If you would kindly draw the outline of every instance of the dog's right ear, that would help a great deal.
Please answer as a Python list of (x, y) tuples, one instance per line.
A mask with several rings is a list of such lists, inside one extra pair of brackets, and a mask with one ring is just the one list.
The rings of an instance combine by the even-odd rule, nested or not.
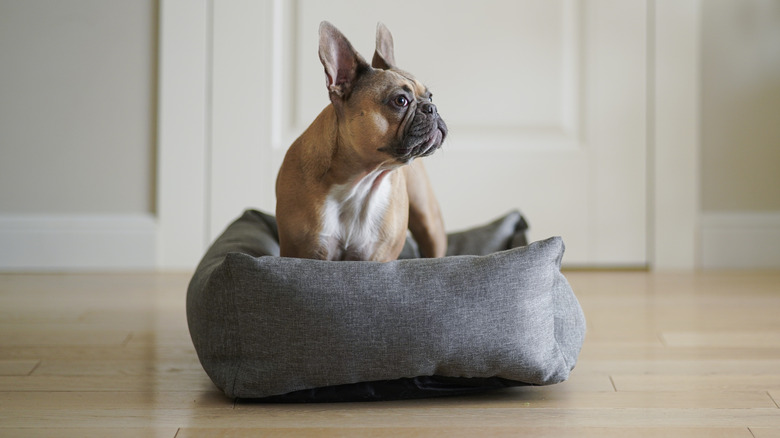
[(331, 101), (335, 104), (338, 101), (347, 99), (357, 79), (369, 66), (341, 32), (329, 22), (324, 21), (320, 24), (319, 31), (320, 38), (319, 45), (319, 56), (325, 70), (327, 87)]

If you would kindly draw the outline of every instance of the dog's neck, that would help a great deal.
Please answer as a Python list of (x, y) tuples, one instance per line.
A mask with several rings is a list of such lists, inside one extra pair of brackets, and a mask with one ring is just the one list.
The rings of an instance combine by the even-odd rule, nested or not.
[(306, 144), (308, 161), (304, 164), (307, 174), (314, 175), (328, 186), (349, 184), (354, 185), (378, 171), (392, 171), (404, 165), (388, 156), (384, 161), (364, 162), (354, 152), (357, 148), (346, 141), (339, 131), (338, 116), (334, 107), (331, 103), (323, 110), (308, 128), (306, 133), (309, 138), (320, 138), (324, 144)]
[(323, 251), (322, 258), (328, 260), (369, 260), (375, 255), (377, 243), (383, 238), (386, 215), (393, 191), (394, 174), (402, 166), (389, 156), (386, 161), (374, 163), (362, 162), (353, 152), (353, 147), (340, 139), (337, 114), (332, 105), (327, 105), (298, 141), (307, 138), (320, 139), (321, 144), (301, 143), (307, 151), (303, 174), (311, 176), (319, 186), (324, 188), (325, 201), (319, 211), (322, 227), (319, 234)]
[(391, 183), (388, 177), (390, 170), (376, 170), (353, 182), (333, 185), (329, 192), (321, 213), (323, 226), (319, 236), (328, 252), (327, 260), (369, 260), (374, 252), (376, 244), (382, 235), (382, 227), (392, 191)]

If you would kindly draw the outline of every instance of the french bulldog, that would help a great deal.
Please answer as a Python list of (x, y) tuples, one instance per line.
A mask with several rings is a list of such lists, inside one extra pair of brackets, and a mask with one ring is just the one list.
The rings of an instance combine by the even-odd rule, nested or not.
[(432, 100), (432, 93), (412, 75), (396, 67), (392, 34), (382, 23), (377, 26), (376, 49), (370, 66), (338, 29), (328, 22), (321, 22), (319, 29), (319, 57), (324, 68), (330, 103), (288, 149), (278, 174), (276, 184), (276, 208), (281, 256), (327, 260), (361, 260), (386, 262), (397, 259), (410, 230), (424, 257), (441, 257), (446, 253), (446, 237), (441, 212), (422, 162), (418, 158), (429, 156), (439, 149), (447, 135), (447, 128)]

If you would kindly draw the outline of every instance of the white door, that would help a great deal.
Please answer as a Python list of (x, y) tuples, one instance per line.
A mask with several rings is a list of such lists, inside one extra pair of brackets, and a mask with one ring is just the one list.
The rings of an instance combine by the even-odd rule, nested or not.
[(328, 102), (317, 51), (319, 21), (328, 20), (340, 28), (367, 60), (373, 53), (376, 22), (383, 21), (394, 34), (396, 62), (428, 85), (451, 133), (442, 150), (425, 160), (450, 231), (481, 224), (512, 209), (520, 209), (530, 223), (530, 238), (535, 240), (560, 234), (568, 246), (565, 261), (570, 265), (644, 265), (646, 261), (646, 64), (647, 10), (643, 1), (588, 1), (546, 0), (465, 2), (405, 0), (392, 1), (337, 1), (299, 0), (283, 14), (283, 71), (280, 77), (282, 88), (282, 140), (273, 151), (275, 169), (289, 144)]

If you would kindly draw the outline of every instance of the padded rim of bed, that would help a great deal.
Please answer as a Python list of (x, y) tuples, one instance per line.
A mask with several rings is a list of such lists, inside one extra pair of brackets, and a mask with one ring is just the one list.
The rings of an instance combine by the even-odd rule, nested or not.
[(380, 400), (459, 394), (518, 385), (545, 385), (565, 381), (574, 367), (585, 335), (585, 317), (559, 266), (565, 249), (562, 240), (556, 237), (526, 245), (526, 221), (515, 211), (486, 225), (448, 236), (448, 257), (421, 260), (411, 237), (402, 255), (413, 258), (384, 263), (368, 262), (335, 262), (279, 257), (276, 224), (273, 216), (250, 209), (228, 227), (205, 254), (190, 283), (187, 298), (187, 316), (192, 339), (204, 369), (220, 390), (230, 397), (290, 402)]

